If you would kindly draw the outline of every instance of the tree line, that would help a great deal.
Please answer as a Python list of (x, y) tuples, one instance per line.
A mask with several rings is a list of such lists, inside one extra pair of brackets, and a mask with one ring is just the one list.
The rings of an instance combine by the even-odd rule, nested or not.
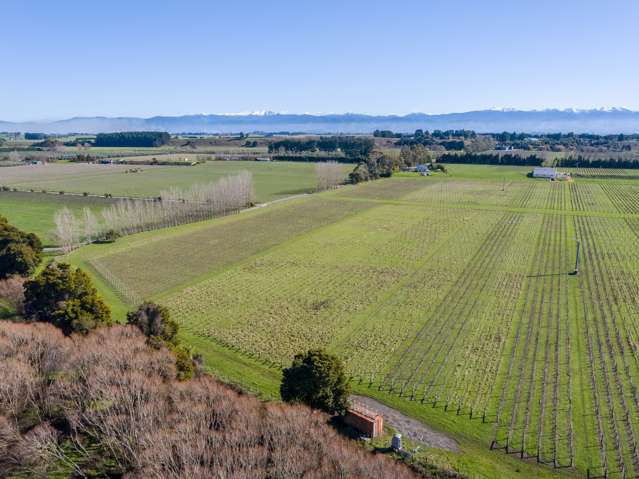
[(94, 142), (94, 146), (99, 147), (158, 147), (169, 143), (170, 139), (170, 135), (166, 132), (148, 131), (134, 131), (130, 132), (104, 133), (97, 134)]
[(142, 199), (134, 199), (122, 200), (101, 211), (100, 219), (88, 208), (83, 209), (82, 215), (78, 217), (66, 207), (54, 214), (54, 237), (66, 253), (83, 244), (98, 240), (107, 240), (125, 235), (204, 220), (239, 210), (254, 203), (254, 187), (251, 172), (241, 172), (234, 175), (230, 175), (208, 184), (196, 184), (187, 189), (171, 188), (160, 193), (159, 197), (154, 200)]
[(24, 135), (25, 140), (43, 140), (47, 138), (47, 136), (45, 133), (31, 132), (25, 132)]
[(563, 158), (559, 158), (555, 160), (555, 166), (562, 167), (598, 168), (638, 169), (639, 169), (639, 160), (612, 157), (608, 158), (592, 158), (580, 155), (576, 156), (570, 156)]
[(327, 136), (314, 139), (284, 139), (270, 143), (268, 149), (269, 153), (301, 153), (318, 152), (334, 153), (339, 152), (343, 153), (346, 158), (353, 160), (365, 158), (373, 151), (375, 141), (371, 138), (347, 136)]
[(496, 165), (531, 166), (541, 166), (544, 159), (536, 155), (523, 156), (510, 154), (474, 153), (465, 152), (457, 154), (445, 153), (438, 158), (438, 162), (449, 164), (473, 164)]

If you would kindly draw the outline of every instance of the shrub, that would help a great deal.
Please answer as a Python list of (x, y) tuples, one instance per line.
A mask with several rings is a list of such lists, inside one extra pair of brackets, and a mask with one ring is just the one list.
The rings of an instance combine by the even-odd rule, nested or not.
[(322, 350), (311, 350), (306, 353), (296, 355), (291, 367), (284, 369), (280, 390), (282, 399), (288, 402), (303, 403), (332, 414), (344, 414), (348, 406), (348, 397), (350, 393), (350, 386), (346, 377), (342, 362), (337, 357)]
[(349, 175), (349, 181), (354, 184), (367, 181), (370, 179), (370, 173), (366, 163), (363, 162), (358, 164), (355, 168)]
[(137, 310), (127, 314), (127, 323), (136, 327), (141, 330), (144, 335), (151, 340), (151, 345), (160, 342), (173, 345), (177, 345), (177, 338), (178, 326), (177, 322), (171, 319), (168, 309), (160, 305), (151, 302), (147, 302), (140, 305)]
[(192, 351), (186, 346), (180, 344), (170, 348), (175, 357), (175, 365), (177, 373), (176, 376), (178, 380), (182, 381), (190, 379), (194, 376), (196, 369), (196, 365), (194, 361)]
[(127, 323), (138, 328), (147, 338), (147, 343), (156, 349), (160, 349), (164, 346), (168, 347), (173, 353), (175, 357), (175, 364), (177, 372), (177, 378), (180, 380), (186, 380), (192, 378), (196, 370), (196, 366), (191, 349), (184, 345), (180, 344), (177, 336), (178, 330), (178, 323), (170, 318), (170, 314), (167, 308), (151, 302), (145, 302), (138, 307), (138, 310), (127, 313)]

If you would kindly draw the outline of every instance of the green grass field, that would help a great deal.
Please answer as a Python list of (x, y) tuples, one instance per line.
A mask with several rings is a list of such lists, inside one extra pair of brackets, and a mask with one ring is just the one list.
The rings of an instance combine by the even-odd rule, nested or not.
[[(0, 169), (0, 185), (29, 189), (102, 194), (109, 193), (115, 196), (157, 196), (159, 192), (172, 186), (183, 188), (198, 183), (207, 183), (240, 171), (250, 171), (253, 175), (256, 188), (257, 201), (262, 202), (312, 190), (316, 183), (313, 163), (275, 162), (271, 163), (246, 161), (214, 161), (191, 167), (179, 166), (139, 166), (140, 173), (125, 173), (132, 167), (127, 165), (101, 165), (73, 163), (56, 163), (43, 166), (31, 166), (9, 167)], [(344, 168), (345, 175), (350, 170), (346, 164)]]
[(89, 207), (96, 215), (101, 209), (110, 206), (114, 201), (103, 198), (24, 192), (0, 192), (0, 214), (8, 218), (11, 223), (23, 230), (36, 233), (41, 239), (45, 245), (53, 246), (54, 241), (51, 233), (54, 227), (53, 218), (55, 212), (66, 206), (77, 215), (81, 215), (83, 207)]
[[(298, 352), (313, 347), (325, 347), (344, 358), (357, 391), (380, 399), (458, 438), (466, 455), (441, 455), (441, 460), (477, 477), (534, 477), (569, 474), (618, 477), (639, 475), (636, 439), (639, 432), (639, 394), (635, 386), (639, 371), (639, 184), (608, 179), (557, 183), (525, 178), (526, 169), (452, 165), (448, 176), (392, 178), (288, 202), (221, 219), (127, 237), (111, 245), (91, 245), (72, 254), (69, 260), (90, 270), (119, 318), (144, 297), (166, 304), (182, 326), (182, 337), (203, 353), (207, 366), (221, 377), (267, 397), (276, 397), (280, 370)], [(580, 274), (573, 274), (577, 238), (582, 242)]]

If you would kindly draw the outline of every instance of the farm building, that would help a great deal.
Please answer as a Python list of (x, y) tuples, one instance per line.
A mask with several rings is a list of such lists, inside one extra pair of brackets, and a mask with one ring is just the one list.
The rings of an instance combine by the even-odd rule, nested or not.
[(537, 167), (533, 169), (532, 177), (537, 178), (550, 178), (552, 179), (556, 177), (557, 173), (556, 168), (544, 167)]
[(383, 417), (375, 412), (356, 404), (352, 404), (344, 418), (345, 423), (355, 429), (360, 433), (366, 436), (373, 438), (381, 436), (383, 433)]
[(430, 172), (428, 165), (423, 164), (419, 164), (415, 166), (415, 170), (416, 172), (429, 174)]
[(536, 167), (533, 169), (532, 176), (534, 178), (546, 178), (554, 180), (563, 180), (570, 179), (570, 174), (563, 172), (558, 172), (556, 168), (548, 167)]
[(406, 167), (402, 167), (401, 170), (407, 172), (417, 172), (427, 176), (431, 174), (431, 172), (429, 169), (428, 165), (424, 164), (419, 164), (415, 166)]

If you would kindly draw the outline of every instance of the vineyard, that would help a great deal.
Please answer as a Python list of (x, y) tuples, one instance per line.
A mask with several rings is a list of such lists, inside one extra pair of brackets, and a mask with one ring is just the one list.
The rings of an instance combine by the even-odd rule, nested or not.
[[(188, 334), (274, 369), (287, 365), (295, 353), (316, 346), (331, 349), (344, 359), (355, 384), (371, 395), (391, 395), (437, 415), (448, 415), (455, 423), (479, 429), (485, 447), (552, 469), (574, 471), (590, 477), (639, 477), (639, 187), (627, 180), (603, 179), (562, 183), (497, 177), (491, 180), (396, 178), (339, 190), (182, 229), (141, 235), (104, 249), (76, 253), (94, 267), (91, 271), (117, 291), (124, 304), (151, 297), (167, 305)], [(579, 274), (573, 274), (578, 239), (582, 245)]]

